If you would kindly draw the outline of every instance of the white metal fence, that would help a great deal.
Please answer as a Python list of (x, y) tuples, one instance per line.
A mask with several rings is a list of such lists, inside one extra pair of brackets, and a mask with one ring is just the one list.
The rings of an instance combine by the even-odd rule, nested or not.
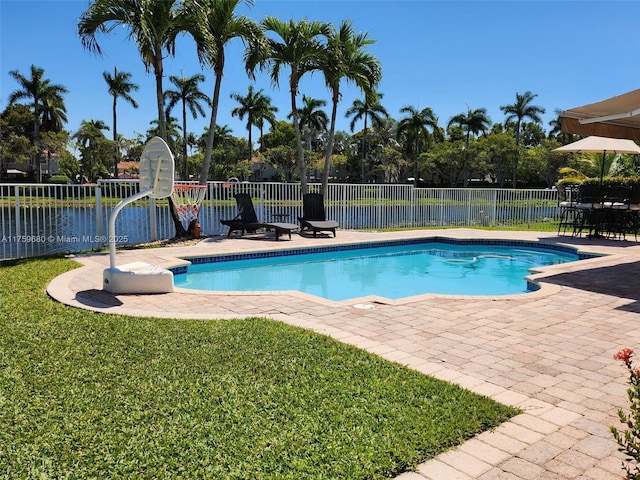
[[(330, 184), (325, 202), (327, 217), (336, 220), (342, 229), (381, 229), (419, 227), (471, 226), (520, 226), (524, 228), (540, 228), (540, 223), (552, 225), (558, 221), (557, 192), (553, 190), (463, 189), (416, 189), (409, 185)], [(137, 181), (103, 181), (96, 185), (0, 184), (0, 260), (91, 250), (105, 247), (108, 217), (117, 202), (137, 192)], [(203, 234), (210, 235), (226, 234), (226, 229), (219, 220), (232, 218), (238, 213), (233, 195), (238, 192), (250, 192), (259, 220), (266, 222), (275, 220), (274, 214), (288, 215), (288, 222), (296, 223), (302, 211), (302, 197), (299, 184), (210, 182), (199, 216)], [(175, 230), (166, 201), (144, 198), (125, 207), (117, 218), (116, 233), (118, 245), (130, 245), (174, 237)], [(309, 190), (318, 191), (320, 186), (312, 183)]]

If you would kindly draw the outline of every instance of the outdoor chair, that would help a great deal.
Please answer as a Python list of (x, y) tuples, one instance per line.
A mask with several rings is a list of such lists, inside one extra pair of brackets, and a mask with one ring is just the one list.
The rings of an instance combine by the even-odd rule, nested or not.
[(233, 219), (227, 220), (220, 220), (223, 225), (229, 227), (227, 237), (230, 237), (233, 232), (240, 232), (243, 236), (245, 232), (254, 233), (261, 229), (268, 230), (273, 230), (277, 241), (282, 233), (287, 233), (290, 240), (292, 231), (299, 229), (296, 224), (279, 222), (272, 222), (264, 223), (259, 221), (250, 195), (246, 193), (238, 193), (234, 195), (238, 209), (238, 214)]
[(580, 184), (577, 199), (577, 214), (573, 232), (574, 236), (581, 236), (582, 232), (587, 231), (589, 237), (600, 237), (599, 227), (603, 219), (603, 205), (605, 193), (603, 186), (592, 184)]
[(578, 213), (577, 206), (577, 198), (578, 190), (576, 185), (558, 185), (557, 189), (558, 195), (559, 220), (558, 229), (558, 236), (562, 232), (564, 235), (569, 227), (573, 231)]
[(318, 232), (331, 232), (335, 238), (337, 229), (340, 225), (335, 221), (331, 220), (327, 220), (325, 210), (323, 195), (318, 193), (308, 193), (303, 196), (303, 217), (298, 217), (301, 228), (301, 232), (307, 230), (312, 232), (315, 238)]

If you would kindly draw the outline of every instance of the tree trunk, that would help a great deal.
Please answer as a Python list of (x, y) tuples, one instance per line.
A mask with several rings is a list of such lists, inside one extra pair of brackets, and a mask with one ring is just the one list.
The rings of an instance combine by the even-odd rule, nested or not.
[(298, 166), (300, 175), (301, 189), (303, 195), (308, 193), (308, 188), (306, 175), (307, 169), (306, 162), (304, 156), (304, 151), (298, 119), (298, 112), (296, 106), (296, 89), (294, 85), (291, 89), (291, 100), (295, 134), (298, 147)]
[[(166, 141), (168, 140), (167, 136), (166, 121), (164, 110), (164, 95), (162, 83), (163, 71), (162, 60), (163, 59), (156, 60), (154, 67), (156, 83), (156, 94), (158, 118), (158, 130), (161, 138)], [(161, 51), (161, 47), (157, 51)]]
[(516, 155), (514, 161), (512, 179), (512, 188), (515, 189), (517, 188), (517, 171), (519, 159), (520, 151), (519, 147), (520, 131), (520, 121), (517, 122), (516, 139), (515, 137), (516, 143)]
[(188, 170), (187, 151), (187, 122), (186, 107), (186, 103), (183, 98), (182, 104), (183, 136), (183, 145), (182, 152), (184, 168), (183, 173), (183, 179), (188, 182), (189, 178)]
[(325, 160), (322, 177), (322, 192), (325, 198), (327, 198), (328, 190), (328, 180), (330, 171), (331, 159), (334, 145), (335, 129), (337, 114), (337, 106), (339, 99), (339, 92), (334, 91), (332, 102), (332, 108), (330, 129), (328, 142), (325, 151)]
[(365, 181), (365, 175), (366, 155), (366, 149), (367, 129), (368, 125), (367, 119), (368, 115), (365, 110), (364, 119), (363, 142), (362, 158), (361, 173), (361, 182), (364, 183)]
[(249, 162), (251, 162), (252, 156), (252, 118), (250, 112), (248, 115), (248, 158)]
[[(166, 125), (166, 120), (164, 112), (164, 98), (162, 82), (163, 72), (162, 57), (158, 57), (154, 63), (154, 68), (156, 83), (157, 106), (158, 112), (158, 124), (160, 137), (168, 143), (168, 139)], [(175, 238), (180, 238), (186, 235), (185, 230), (180, 221), (174, 204), (171, 198), (169, 196), (169, 206), (172, 219), (176, 232)], [(160, 44), (159, 49), (157, 45), (156, 51), (162, 51), (162, 47)]]
[(208, 180), (209, 169), (211, 164), (213, 144), (215, 135), (215, 130), (219, 100), (219, 95), (222, 77), (222, 73), (216, 72), (213, 96), (212, 111), (206, 145), (204, 159), (200, 174), (199, 184), (206, 185)]
[(113, 119), (113, 129), (114, 151), (114, 178), (117, 179), (119, 175), (118, 174), (119, 153), (119, 149), (117, 141), (117, 96), (114, 95), (113, 107), (112, 111)]

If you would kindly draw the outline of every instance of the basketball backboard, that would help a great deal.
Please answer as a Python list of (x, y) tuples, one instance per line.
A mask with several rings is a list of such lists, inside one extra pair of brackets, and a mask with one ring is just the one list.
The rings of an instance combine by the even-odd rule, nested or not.
[(154, 137), (147, 142), (140, 158), (140, 170), (139, 175), (140, 191), (151, 190), (149, 196), (156, 199), (168, 197), (172, 194), (173, 190), (175, 168), (173, 156), (169, 148), (163, 139), (159, 137)]

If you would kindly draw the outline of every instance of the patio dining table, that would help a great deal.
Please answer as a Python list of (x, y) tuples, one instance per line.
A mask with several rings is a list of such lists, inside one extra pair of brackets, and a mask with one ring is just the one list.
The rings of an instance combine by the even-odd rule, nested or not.
[(633, 234), (637, 236), (638, 231), (640, 228), (640, 205), (605, 198), (592, 202), (584, 202), (578, 203), (574, 229), (574, 235), (580, 236), (584, 231), (588, 232), (587, 237), (592, 238), (602, 238), (625, 239), (627, 234)]

